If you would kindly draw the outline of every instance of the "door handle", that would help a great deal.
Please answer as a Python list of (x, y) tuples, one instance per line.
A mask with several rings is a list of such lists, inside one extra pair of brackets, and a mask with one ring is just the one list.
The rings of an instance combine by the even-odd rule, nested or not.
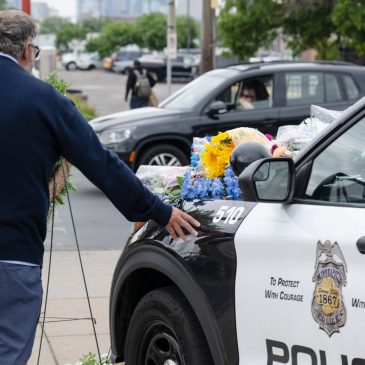
[(363, 236), (359, 238), (356, 243), (358, 249), (361, 254), (365, 254), (365, 236)]

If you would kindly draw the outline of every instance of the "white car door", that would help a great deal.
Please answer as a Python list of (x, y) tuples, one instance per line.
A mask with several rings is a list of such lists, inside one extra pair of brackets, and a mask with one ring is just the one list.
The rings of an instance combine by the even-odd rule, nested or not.
[(365, 348), (362, 335), (365, 322), (365, 256), (360, 252), (365, 243), (365, 138), (365, 118), (361, 118), (336, 138), (324, 149), (314, 154), (308, 181), (303, 181), (303, 195), (291, 204), (259, 203), (242, 223), (235, 237), (237, 257), (236, 294), (236, 318), (240, 365), (288, 364), (305, 365), (365, 365)]

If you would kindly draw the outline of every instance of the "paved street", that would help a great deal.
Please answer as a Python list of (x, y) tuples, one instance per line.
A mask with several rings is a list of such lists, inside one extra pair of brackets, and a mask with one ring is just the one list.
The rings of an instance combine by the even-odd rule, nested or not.
[[(56, 71), (61, 79), (72, 83), (71, 88), (82, 90), (89, 98), (89, 104), (96, 109), (98, 116), (100, 116), (129, 109), (129, 105), (124, 100), (126, 80), (127, 79), (125, 75), (108, 72), (103, 70), (83, 71), (66, 71), (63, 69)], [(157, 83), (154, 88), (157, 97), (160, 102), (168, 96), (166, 83)], [(172, 93), (186, 84), (183, 82), (174, 82), (171, 87)]]

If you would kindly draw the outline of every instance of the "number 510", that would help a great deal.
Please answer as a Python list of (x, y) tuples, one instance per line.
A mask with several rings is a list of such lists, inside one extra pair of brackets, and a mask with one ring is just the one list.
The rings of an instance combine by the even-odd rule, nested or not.
[(236, 224), (239, 219), (244, 211), (244, 207), (238, 207), (221, 206), (218, 210), (216, 214), (213, 218), (212, 221), (213, 223), (217, 223), (224, 219), (223, 224)]

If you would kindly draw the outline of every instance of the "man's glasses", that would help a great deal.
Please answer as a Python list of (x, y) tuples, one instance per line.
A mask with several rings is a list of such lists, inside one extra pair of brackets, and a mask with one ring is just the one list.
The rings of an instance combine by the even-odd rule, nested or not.
[(36, 50), (35, 57), (36, 58), (38, 58), (39, 55), (41, 50), (40, 50), (39, 46), (32, 44), (28, 44)]

